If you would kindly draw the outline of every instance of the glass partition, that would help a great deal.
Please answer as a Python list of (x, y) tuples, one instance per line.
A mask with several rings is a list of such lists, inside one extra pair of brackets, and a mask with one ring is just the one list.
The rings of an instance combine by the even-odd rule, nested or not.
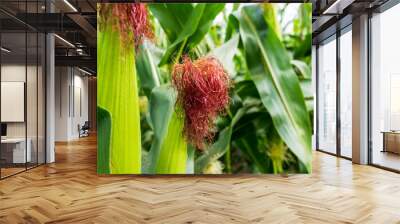
[(398, 27), (398, 21), (400, 21), (400, 5), (397, 5), (382, 13), (374, 15), (371, 19), (372, 38), (371, 61), (372, 70), (371, 75), (371, 97), (370, 101), (371, 107), (370, 115), (371, 125), (371, 137), (372, 145), (371, 162), (376, 165), (396, 170), (400, 170), (400, 102), (398, 97), (400, 94), (400, 65), (398, 55), (400, 51), (400, 46), (398, 42), (400, 38), (400, 32), (394, 27)]
[(333, 36), (319, 46), (318, 51), (318, 99), (318, 149), (324, 151), (331, 153), (336, 153), (336, 75), (337, 77), (336, 68), (336, 36)]
[(2, 168), (1, 173), (3, 178), (25, 170), (26, 168), (26, 162), (31, 162), (31, 152), (27, 143), (26, 135), (27, 131), (26, 120), (26, 83), (27, 71), (26, 60), (27, 62), (26, 41), (26, 32), (11, 32), (7, 33), (3, 32), (1, 35), (2, 54), (1, 61), (1, 118), (2, 129), (1, 150)]
[(340, 137), (340, 145), (341, 143), (340, 151), (341, 155), (348, 158), (352, 158), (352, 36), (351, 25), (342, 31), (340, 38)]
[(27, 83), (27, 97), (26, 101), (27, 107), (26, 106), (27, 114), (27, 150), (31, 152), (29, 154), (30, 158), (27, 164), (27, 168), (33, 167), (37, 165), (38, 155), (38, 143), (37, 139), (38, 125), (38, 106), (37, 108), (38, 102), (38, 87), (37, 89), (38, 79), (38, 47), (37, 49), (38, 41), (38, 36), (36, 32), (29, 31), (27, 34)]
[[(0, 12), (0, 45), (1, 49), (0, 66), (0, 82), (1, 102), (0, 109), (1, 133), (0, 156), (0, 178), (4, 178), (37, 166), (37, 165), (45, 163), (45, 60), (46, 56), (45, 47), (46, 41), (43, 33), (13, 17), (13, 13), (9, 14)], [(37, 13), (43, 11), (44, 1), (0, 1), (0, 7), (5, 7), (16, 10), (14, 13), (23, 16), (25, 12), (32, 13)]]
[(38, 93), (37, 100), (38, 103), (37, 108), (37, 127), (38, 131), (37, 136), (37, 142), (38, 152), (37, 161), (39, 165), (44, 164), (46, 160), (45, 149), (46, 145), (45, 144), (45, 113), (46, 115), (45, 108), (45, 101), (46, 97), (45, 95), (46, 91), (45, 90), (46, 86), (45, 81), (46, 81), (45, 76), (46, 55), (45, 48), (46, 41), (44, 33), (38, 33), (38, 62), (37, 69), (38, 67), (37, 86), (37, 95)]

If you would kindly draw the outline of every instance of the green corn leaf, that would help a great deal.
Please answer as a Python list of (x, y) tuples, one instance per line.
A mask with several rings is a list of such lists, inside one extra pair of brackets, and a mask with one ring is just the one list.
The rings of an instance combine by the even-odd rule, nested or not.
[(254, 82), (251, 80), (244, 80), (236, 83), (235, 84), (235, 91), (242, 100), (246, 100), (245, 99), (250, 97), (253, 98), (260, 98), (256, 87), (255, 86)]
[(311, 77), (311, 69), (309, 65), (302, 61), (293, 59), (291, 62), (295, 70), (301, 79), (300, 82), (301, 87), (306, 103), (307, 111), (311, 112), (312, 111), (314, 106), (313, 101), (314, 100), (312, 84)]
[(188, 19), (191, 14), (194, 7), (193, 4), (165, 3), (152, 3), (148, 5), (149, 9), (154, 16), (156, 17), (164, 31), (167, 35), (170, 42), (174, 42), (183, 28)]
[(228, 17), (226, 32), (225, 37), (225, 41), (227, 41), (232, 38), (232, 37), (235, 33), (239, 33), (239, 24), (237, 19), (231, 13)]
[(186, 170), (186, 174), (194, 174), (194, 166), (195, 150), (197, 149), (190, 144), (188, 144), (187, 152), (188, 156), (187, 157)]
[(185, 174), (187, 170), (186, 168), (188, 155), (187, 148), (187, 144), (183, 135), (184, 120), (175, 110), (169, 120), (167, 132), (163, 140), (159, 154), (158, 159), (156, 166), (156, 174)]
[(263, 3), (262, 6), (264, 10), (264, 17), (265, 19), (270, 25), (276, 34), (279, 39), (282, 39), (282, 34), (280, 25), (276, 15), (276, 9), (273, 3)]
[(178, 49), (179, 47), (178, 57), (177, 55), (178, 59), (182, 53), (182, 51), (185, 47), (187, 43), (188, 38), (195, 33), (199, 24), (205, 8), (205, 4), (198, 4), (193, 10), (181, 31), (174, 42), (170, 45), (169, 46), (161, 60), (159, 66), (161, 66), (169, 62), (173, 61), (172, 56)]
[(211, 4), (205, 4), (204, 12), (203, 13), (197, 28), (193, 35), (191, 35), (188, 41), (189, 48), (192, 48), (196, 46), (204, 37), (210, 29), (214, 20), (219, 13), (224, 9), (225, 5), (226, 4), (220, 3), (213, 3)]
[(290, 62), (290, 58), (285, 48), (274, 31), (264, 19), (263, 10), (257, 6), (247, 6), (242, 8), (238, 17), (240, 25), (240, 32), (246, 55), (246, 60), (250, 73), (265, 107), (271, 115), (274, 125), (282, 139), (283, 139), (290, 149), (306, 166), (309, 172), (311, 169), (311, 126), (305, 102), (299, 81), (294, 71)]
[(304, 40), (299, 40), (297, 45), (294, 50), (294, 58), (299, 59), (301, 59), (305, 57), (310, 57), (312, 49), (312, 34), (310, 33), (306, 35)]
[[(192, 49), (204, 38), (211, 26), (213, 21), (219, 12), (223, 10), (225, 4), (210, 4), (200, 3), (195, 5), (193, 9), (190, 10), (186, 4), (166, 4), (162, 5), (158, 4), (150, 4), (150, 10), (160, 23), (163, 29), (168, 36), (171, 43), (166, 51), (159, 64), (161, 66), (170, 62), (176, 57), (180, 57), (186, 47), (187, 48)], [(167, 19), (170, 19), (175, 22), (166, 22)], [(183, 7), (187, 7), (185, 11)]]
[(291, 63), (302, 79), (311, 79), (311, 70), (310, 66), (305, 63), (305, 62), (298, 60), (292, 60)]
[(311, 100), (313, 99), (313, 95), (312, 80), (308, 80), (310, 79), (306, 80), (301, 80), (300, 83), (304, 97), (307, 100)]
[(150, 115), (154, 133), (154, 140), (149, 154), (150, 158), (150, 165), (148, 173), (169, 174), (181, 174), (186, 173), (186, 167), (188, 155), (186, 142), (183, 135), (183, 127), (184, 121), (183, 117), (179, 116), (175, 109), (176, 93), (174, 89), (170, 86), (163, 85), (153, 89), (150, 99)]
[(238, 121), (245, 113), (246, 112), (246, 108), (240, 108), (235, 115), (232, 120), (230, 125), (224, 129), (219, 133), (218, 140), (207, 149), (204, 152), (201, 156), (196, 159), (195, 164), (195, 173), (203, 173), (203, 171), (208, 164), (215, 161), (225, 154), (230, 147), (230, 145), (232, 133), (234, 126)]
[(311, 112), (312, 111), (314, 110), (313, 99), (314, 101), (314, 96), (313, 92), (312, 81), (309, 79), (305, 80), (301, 80), (300, 83), (304, 97), (306, 101), (307, 111)]
[(218, 159), (222, 156), (223, 156), (230, 146), (231, 136), (232, 132), (232, 128), (229, 126), (220, 132), (218, 139), (211, 147), (205, 150), (205, 151), (200, 157), (196, 159), (195, 164), (195, 173), (199, 173), (197, 174), (203, 173), (204, 168), (210, 163)]
[[(259, 119), (265, 119), (269, 117), (268, 113), (266, 112), (249, 112), (251, 113), (246, 113), (243, 117), (236, 125), (233, 131), (232, 135), (232, 139), (239, 139), (245, 137), (251, 133), (253, 133), (248, 130), (253, 130), (254, 126), (253, 122), (257, 121)], [(268, 125), (264, 127), (266, 128), (267, 129), (271, 128)]]
[[(269, 167), (267, 156), (265, 152), (264, 153), (260, 152), (259, 147), (257, 144), (257, 140), (256, 133), (253, 132), (255, 131), (250, 131), (250, 133), (249, 134), (242, 138), (237, 139), (234, 144), (251, 160), (256, 167), (259, 172), (264, 173), (269, 173), (272, 171)], [(254, 128), (249, 130), (255, 130), (255, 129), (254, 125), (253, 127)]]
[[(141, 146), (140, 117), (139, 106), (134, 47), (128, 48), (121, 43), (120, 34), (118, 31), (114, 30), (112, 24), (108, 24), (100, 31), (98, 31), (98, 91), (97, 98), (99, 107), (103, 108), (109, 112), (111, 119), (111, 126), (109, 150), (110, 154), (110, 173), (115, 174), (139, 174), (141, 171)], [(101, 148), (103, 148), (103, 142), (99, 142)], [(107, 126), (100, 123), (99, 126)]]
[[(269, 166), (268, 159), (266, 152), (266, 148), (262, 147), (258, 145), (257, 133), (263, 130), (271, 130), (273, 124), (270, 116), (263, 106), (258, 104), (254, 105), (250, 104), (245, 101), (244, 106), (249, 108), (246, 112), (236, 124), (233, 130), (232, 137), (233, 144), (239, 149), (243, 152), (252, 163), (258, 172), (263, 173), (268, 173), (273, 172), (272, 168)], [(253, 88), (256, 89), (255, 85)], [(248, 101), (248, 97), (246, 100)], [(258, 127), (262, 127), (261, 129)]]
[(298, 9), (301, 31), (307, 34), (311, 34), (312, 32), (312, 24), (310, 19), (312, 16), (312, 3), (301, 3)]
[(163, 52), (155, 46), (148, 41), (145, 41), (141, 46), (139, 53), (136, 58), (136, 62), (137, 72), (140, 82), (140, 86), (143, 90), (147, 97), (149, 98), (151, 93), (152, 89), (160, 85), (161, 81), (160, 80), (160, 72), (158, 66), (157, 66), (160, 60), (160, 58)]
[(237, 48), (239, 41), (239, 36), (240, 35), (236, 34), (228, 41), (219, 47), (214, 49), (208, 53), (208, 55), (213, 56), (220, 62), (231, 77), (233, 77), (236, 75), (235, 72), (235, 66), (233, 58), (236, 54)]
[(98, 143), (97, 166), (97, 173), (100, 174), (110, 174), (110, 153), (109, 153), (111, 126), (111, 120), (110, 113), (106, 110), (100, 107), (97, 107), (97, 112), (98, 134)]

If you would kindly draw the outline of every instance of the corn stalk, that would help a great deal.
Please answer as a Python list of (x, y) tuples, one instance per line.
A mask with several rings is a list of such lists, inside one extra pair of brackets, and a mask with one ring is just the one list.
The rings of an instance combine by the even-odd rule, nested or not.
[(140, 121), (137, 78), (135, 63), (135, 50), (134, 46), (125, 46), (121, 40), (121, 34), (113, 26), (111, 22), (103, 25), (98, 31), (98, 105), (106, 110), (110, 113), (111, 121), (111, 127), (109, 147), (110, 159), (109, 161), (110, 173), (115, 174), (138, 174), (141, 170), (141, 144)]
[(167, 85), (153, 88), (150, 100), (150, 116), (154, 134), (154, 140), (149, 154), (150, 156), (150, 166), (147, 172), (153, 174), (155, 173), (160, 174), (183, 174), (187, 172), (188, 145), (183, 135), (184, 118), (180, 110), (175, 108), (176, 98), (176, 93), (173, 88)]

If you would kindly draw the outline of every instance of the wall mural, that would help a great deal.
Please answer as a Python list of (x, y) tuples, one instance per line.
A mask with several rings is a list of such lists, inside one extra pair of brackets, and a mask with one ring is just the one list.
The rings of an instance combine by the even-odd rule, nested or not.
[(102, 174), (176, 174), (307, 173), (311, 172), (312, 151), (311, 147), (313, 95), (311, 83), (311, 4), (254, 4), (156, 3), (147, 4), (137, 3), (104, 3), (98, 5), (98, 152), (98, 162), (97, 173)]

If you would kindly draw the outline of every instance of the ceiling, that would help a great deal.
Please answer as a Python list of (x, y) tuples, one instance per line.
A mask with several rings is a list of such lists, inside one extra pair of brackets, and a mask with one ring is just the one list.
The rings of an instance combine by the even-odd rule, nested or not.
[(316, 44), (322, 40), (335, 33), (339, 29), (341, 29), (348, 25), (352, 23), (352, 18), (368, 11), (372, 11), (390, 0), (312, 0), (313, 6), (313, 16), (312, 20), (313, 24), (313, 43)]
[[(47, 6), (45, 0), (0, 0), (0, 19), (2, 31), (9, 34), (3, 35), (5, 39), (3, 43), (8, 42), (16, 49), (23, 49), (24, 44), (17, 34), (19, 32), (25, 32), (26, 28), (33, 31), (48, 32), (54, 32), (59, 36), (55, 38), (56, 50), (56, 65), (65, 66), (65, 65), (80, 66), (96, 73), (96, 28), (97, 24), (96, 19), (96, 6), (97, 0), (48, 0)], [(357, 16), (358, 14), (375, 8), (389, 0), (310, 0), (313, 4), (313, 40), (314, 44), (335, 32), (337, 28), (351, 22), (353, 16)], [(117, 2), (114, 0), (101, 0), (101, 2)], [(28, 45), (28, 54), (33, 50), (29, 47), (34, 45)], [(16, 50), (15, 54), (20, 52)], [(299, 0), (295, 2), (303, 2)]]
[[(37, 32), (54, 32), (56, 35), (55, 42), (56, 66), (77, 66), (94, 73), (96, 72), (96, 28), (97, 24), (96, 19), (96, 0), (48, 0), (47, 6), (45, 0), (0, 0), (0, 19), (2, 34), (2, 45), (13, 50), (7, 55), (10, 60), (13, 58), (21, 58), (26, 54), (28, 59), (33, 56), (37, 48), (30, 41)], [(27, 35), (27, 48), (25, 53), (25, 31), (36, 33), (33, 35)]]

